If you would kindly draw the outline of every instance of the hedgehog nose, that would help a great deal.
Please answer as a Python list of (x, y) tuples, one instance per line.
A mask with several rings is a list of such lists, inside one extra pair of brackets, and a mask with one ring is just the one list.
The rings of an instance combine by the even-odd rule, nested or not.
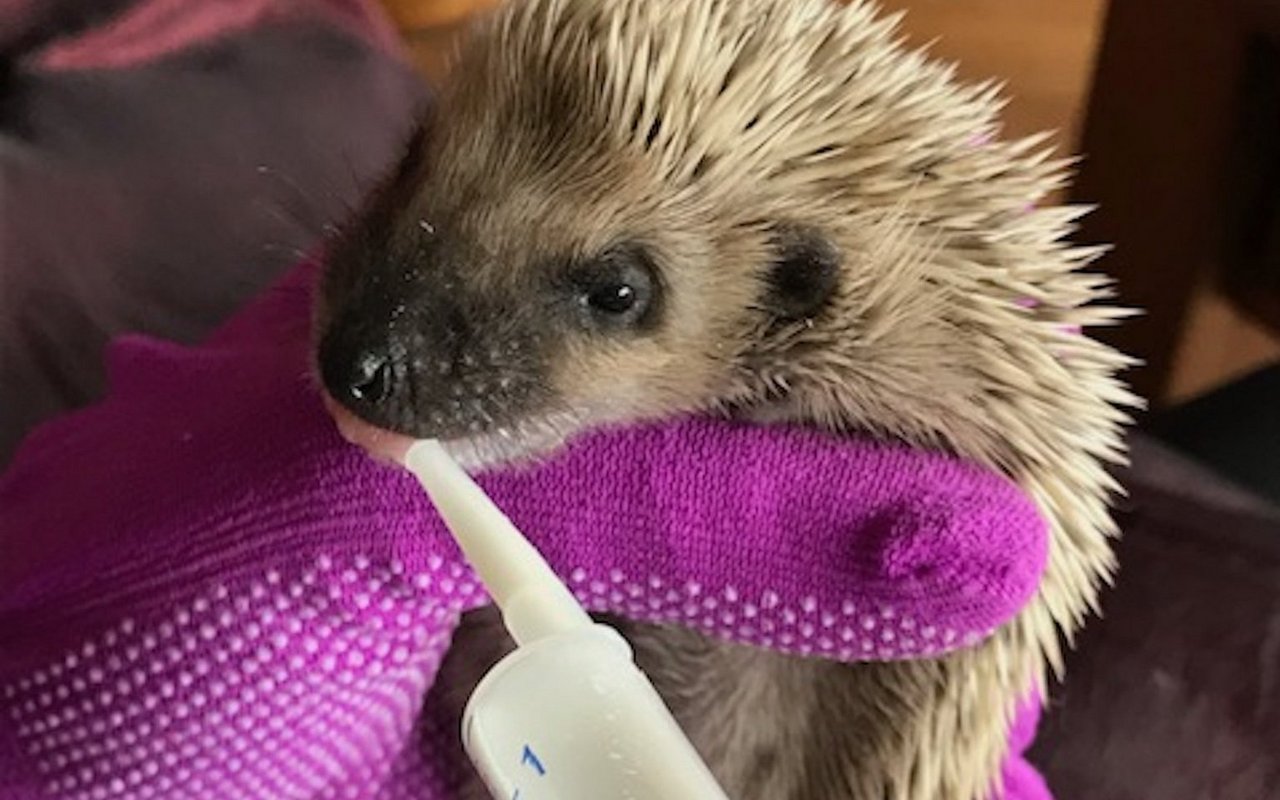
[(393, 373), (390, 356), (386, 353), (375, 350), (366, 350), (358, 355), (345, 384), (346, 391), (352, 399), (362, 403), (375, 404), (381, 403), (391, 395)]
[(353, 336), (350, 331), (337, 329), (324, 339), (319, 352), (319, 364), (324, 387), (333, 398), (362, 416), (380, 418), (389, 412), (400, 381), (400, 373), (392, 356), (390, 343), (380, 336)]

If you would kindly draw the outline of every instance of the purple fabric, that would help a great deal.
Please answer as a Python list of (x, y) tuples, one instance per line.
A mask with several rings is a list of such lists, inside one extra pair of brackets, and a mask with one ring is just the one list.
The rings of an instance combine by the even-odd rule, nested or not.
[(1032, 694), (1018, 709), (1009, 733), (1009, 751), (1001, 770), (1001, 787), (995, 798), (1006, 800), (1052, 800), (1052, 796), (1042, 775), (1023, 757), (1034, 741), (1041, 714), (1042, 703), (1038, 694)]
[[(125, 340), (110, 353), (111, 393), (105, 403), (37, 429), (0, 482), (0, 796), (7, 798), (451, 797), (463, 768), (454, 721), (422, 705), (461, 612), (487, 600), (414, 481), (397, 470), (375, 464), (340, 440), (322, 409), (305, 363), (311, 266), (303, 267), (201, 347), (184, 348), (141, 339)], [(540, 547), (588, 607), (646, 621), (677, 622), (725, 639), (848, 661), (911, 658), (945, 652), (975, 642), (1009, 619), (1034, 592), (1046, 557), (1046, 530), (1032, 503), (1005, 479), (958, 460), (900, 447), (794, 430), (694, 419), (589, 435), (543, 465), (482, 475), (483, 486)], [(1048, 794), (1020, 758), (1035, 722), (1033, 704), (1020, 720), (1004, 779), (1010, 800), (1039, 800)]]

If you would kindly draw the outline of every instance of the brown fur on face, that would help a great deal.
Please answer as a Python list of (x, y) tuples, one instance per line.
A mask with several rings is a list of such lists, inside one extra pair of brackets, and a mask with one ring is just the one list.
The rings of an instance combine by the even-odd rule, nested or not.
[[(999, 103), (991, 87), (957, 85), (949, 69), (903, 48), (867, 4), (843, 8), (821, 0), (525, 0), (483, 23), (452, 72), (456, 76), (399, 172), (335, 248), (322, 296), (319, 361), (329, 391), (375, 425), (444, 438), (473, 463), (545, 450), (586, 428), (693, 411), (730, 413), (868, 432), (957, 452), (1005, 471), (1022, 485), (1049, 519), (1054, 542), (1041, 593), (1017, 619), (984, 645), (934, 662), (847, 666), (799, 660), (711, 642), (686, 632), (631, 626), (639, 656), (731, 794), (744, 798), (902, 797), (968, 800), (984, 795), (996, 773), (1012, 708), (1060, 659), (1059, 635), (1077, 628), (1111, 565), (1107, 462), (1122, 457), (1119, 431), (1130, 396), (1113, 376), (1125, 360), (1071, 327), (1109, 322), (1120, 312), (1091, 304), (1105, 295), (1106, 281), (1081, 271), (1098, 253), (1062, 243), (1079, 209), (1031, 207), (1064, 179), (1038, 141), (993, 142)], [(628, 275), (650, 301), (624, 324), (584, 311), (595, 276)], [(457, 647), (443, 676), (463, 686), (478, 664)]]

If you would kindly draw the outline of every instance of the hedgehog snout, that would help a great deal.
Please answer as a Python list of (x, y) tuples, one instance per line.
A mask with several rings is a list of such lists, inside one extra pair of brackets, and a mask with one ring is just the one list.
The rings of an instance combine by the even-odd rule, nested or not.
[(323, 387), (333, 399), (368, 423), (385, 428), (398, 430), (402, 427), (407, 379), (407, 366), (403, 348), (394, 345), (386, 326), (346, 320), (331, 325), (321, 341), (318, 352), (318, 364)]
[(331, 326), (320, 342), (319, 363), (324, 387), (331, 397), (367, 423), (414, 437), (456, 438), (470, 436), (499, 428), (538, 410), (546, 392), (539, 355), (543, 338), (537, 330), (526, 330), (508, 315), (489, 315), (430, 300), (383, 323), (372, 325), (368, 315), (348, 318)]

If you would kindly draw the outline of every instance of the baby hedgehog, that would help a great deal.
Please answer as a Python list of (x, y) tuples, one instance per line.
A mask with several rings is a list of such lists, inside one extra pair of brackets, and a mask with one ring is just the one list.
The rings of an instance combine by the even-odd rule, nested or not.
[[(998, 141), (998, 89), (957, 82), (952, 69), (902, 45), (896, 25), (870, 4), (803, 0), (522, 0), (480, 21), (401, 164), (334, 244), (317, 307), (318, 364), (327, 392), (368, 423), (417, 437), (439, 437), (474, 466), (536, 456), (591, 428), (692, 413), (804, 424), (951, 451), (1005, 472), (1033, 498), (1051, 525), (1051, 555), (1041, 590), (1024, 612), (983, 644), (933, 661), (844, 665), (720, 643), (674, 627), (625, 626), (640, 659), (730, 795), (741, 800), (861, 798), (981, 800), (994, 784), (1015, 706), (1043, 686), (1112, 569), (1109, 463), (1123, 458), (1121, 432), (1132, 397), (1115, 376), (1127, 359), (1079, 331), (1123, 316), (1103, 305), (1110, 282), (1083, 269), (1100, 253), (1063, 242), (1082, 209), (1035, 207), (1066, 178), (1040, 138)], [(468, 619), (441, 677), (463, 693), (497, 654), (492, 615)]]

